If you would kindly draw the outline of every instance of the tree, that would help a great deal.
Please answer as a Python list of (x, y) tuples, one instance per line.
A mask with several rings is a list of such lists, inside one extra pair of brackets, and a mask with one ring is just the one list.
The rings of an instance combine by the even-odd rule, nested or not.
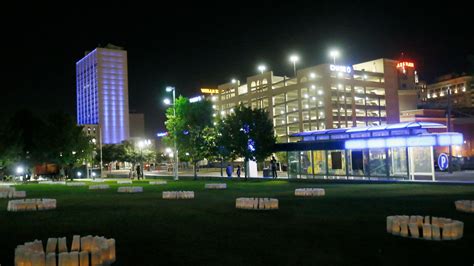
[(164, 140), (168, 145), (173, 145), (176, 138), (177, 148), (180, 151), (179, 156), (180, 160), (188, 161), (193, 164), (194, 172), (194, 179), (197, 179), (197, 163), (204, 159), (211, 159), (215, 157), (217, 153), (216, 143), (215, 145), (217, 134), (214, 128), (212, 115), (213, 111), (211, 102), (206, 100), (199, 101), (191, 104), (186, 98), (180, 96), (176, 101), (176, 116), (172, 107), (167, 110), (167, 120), (165, 123), (169, 134)]
[(132, 171), (138, 163), (145, 161), (156, 161), (157, 156), (156, 152), (151, 149), (147, 148), (139, 149), (136, 144), (130, 141), (124, 141), (119, 144), (114, 144), (104, 145), (102, 151), (103, 155), (103, 162), (110, 163), (116, 161), (132, 163)]
[(94, 145), (90, 136), (87, 136), (82, 126), (77, 126), (73, 118), (65, 113), (58, 112), (49, 115), (46, 120), (44, 138), (43, 144), (41, 145), (43, 157), (43, 162), (54, 163), (61, 167), (66, 168), (70, 174), (72, 168), (92, 162), (93, 158)]
[(274, 134), (272, 121), (269, 118), (268, 113), (261, 109), (252, 110), (251, 108), (240, 105), (221, 122), (218, 127), (219, 134), (217, 143), (223, 150), (228, 152), (231, 159), (235, 159), (238, 157), (243, 157), (245, 162), (245, 178), (248, 178), (248, 164), (249, 160), (253, 160), (260, 161), (265, 159), (271, 154), (276, 141)]
[[(115, 161), (124, 161), (125, 157), (125, 152), (122, 144), (107, 144), (102, 146), (102, 159), (103, 163), (109, 164)], [(99, 157), (100, 155), (98, 152), (96, 157)]]
[(37, 164), (52, 163), (65, 167), (72, 167), (86, 162), (92, 159), (93, 146), (90, 141), (90, 138), (82, 131), (82, 127), (77, 126), (71, 116), (63, 113), (54, 113), (49, 115), (47, 119), (43, 120), (34, 115), (31, 111), (26, 110), (22, 110), (13, 114), (6, 122), (0, 133), (0, 163), (1, 167), (6, 167), (18, 162), (30, 168)]

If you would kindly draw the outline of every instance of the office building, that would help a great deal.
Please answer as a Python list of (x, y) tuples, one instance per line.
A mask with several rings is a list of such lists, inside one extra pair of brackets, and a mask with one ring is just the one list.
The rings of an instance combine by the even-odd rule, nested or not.
[[(401, 62), (383, 58), (350, 66), (346, 65), (324, 64), (298, 70), (295, 77), (275, 76), (271, 70), (247, 78), (246, 83), (241, 85), (239, 79), (218, 86), (219, 94), (215, 99), (216, 116), (224, 116), (232, 112), (234, 108), (240, 104), (254, 108), (261, 108), (267, 110), (273, 122), (278, 142), (290, 142), (298, 140), (290, 135), (300, 132), (334, 128), (345, 128), (359, 126), (368, 126), (398, 123), (400, 109), (416, 109), (416, 83), (417, 79), (413, 62)], [(401, 97), (403, 105), (399, 104)]]
[(98, 125), (101, 132), (103, 144), (110, 144), (119, 143), (129, 138), (129, 116), (128, 83), (127, 52), (122, 48), (108, 44), (106, 47), (100, 47), (88, 53), (76, 63), (77, 124), (82, 125)]
[[(452, 108), (474, 108), (474, 85), (473, 76), (449, 74), (438, 78), (435, 83), (427, 85), (426, 89), (421, 91), (421, 98), (423, 107), (428, 108), (447, 108), (449, 98), (450, 98)], [(451, 93), (448, 98), (448, 87)]]

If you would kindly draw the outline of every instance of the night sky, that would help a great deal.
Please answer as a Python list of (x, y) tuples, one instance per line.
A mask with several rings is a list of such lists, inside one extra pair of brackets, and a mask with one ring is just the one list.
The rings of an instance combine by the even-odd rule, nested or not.
[(277, 75), (291, 75), (293, 66), (288, 62), (288, 55), (296, 51), (302, 59), (299, 68), (330, 62), (327, 53), (329, 48), (336, 47), (343, 53), (340, 62), (350, 64), (383, 57), (398, 59), (401, 53), (414, 60), (422, 80), (432, 81), (436, 76), (451, 72), (460, 72), (469, 70), (468, 55), (474, 54), (473, 11), (454, 3), (455, 7), (439, 6), (421, 6), (414, 2), (382, 1), (369, 4), (359, 1), (330, 1), (326, 3), (315, 1), (286, 1), (284, 5), (267, 1), (256, 1), (252, 4), (238, 1), (224, 1), (189, 5), (179, 0), (172, 6), (155, 0), (155, 5), (123, 5), (110, 1), (107, 7), (77, 2), (73, 4), (82, 6), (47, 6), (29, 7), (16, 14), (10, 14), (13, 23), (22, 19), (21, 26), (14, 28), (9, 24), (4, 35), (10, 37), (3, 41), (11, 46), (3, 52), (14, 60), (3, 72), (9, 82), (4, 83), (0, 103), (3, 114), (26, 106), (41, 115), (56, 110), (62, 110), (75, 116), (75, 62), (84, 56), (84, 51), (109, 43), (124, 47), (128, 52), (130, 110), (145, 113), (146, 131), (150, 136), (164, 128), (164, 108), (162, 104), (165, 85), (175, 85), (178, 93), (187, 96), (197, 95), (200, 87), (214, 87), (235, 77), (244, 82), (247, 76), (255, 74), (257, 64), (264, 63)]

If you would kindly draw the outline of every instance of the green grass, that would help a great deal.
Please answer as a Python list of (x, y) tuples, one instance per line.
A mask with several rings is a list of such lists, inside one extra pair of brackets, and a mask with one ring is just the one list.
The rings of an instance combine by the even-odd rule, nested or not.
[[(472, 265), (474, 261), (474, 214), (456, 212), (453, 201), (460, 199), (474, 199), (474, 186), (427, 184), (365, 184), (315, 183), (279, 181), (219, 181), (228, 183), (228, 190), (204, 190), (204, 184), (217, 180), (183, 180), (176, 182), (168, 180), (168, 184), (151, 186), (144, 182), (133, 182), (144, 187), (144, 193), (130, 194), (116, 193), (119, 186), (112, 181), (110, 190), (90, 190), (86, 187), (73, 187), (31, 184), (17, 186), (17, 190), (26, 190), (28, 198), (57, 198), (58, 209), (49, 211), (12, 213), (6, 211), (8, 199), (0, 199), (0, 265), (13, 265), (14, 250), (17, 245), (40, 238), (45, 243), (48, 237), (67, 237), (69, 244), (74, 234), (87, 235), (99, 235), (116, 239), (118, 261), (113, 265), (416, 265)], [(438, 242), (401, 238), (385, 232), (385, 216), (399, 214), (440, 216), (464, 221), (464, 237), (460, 240)], [(280, 209), (275, 211), (259, 211), (239, 210), (235, 208), (235, 198), (244, 196), (255, 197), (273, 197), (279, 199)], [(300, 187), (320, 187), (326, 189), (326, 196), (318, 198), (294, 198), (294, 189)], [(195, 190), (195, 200), (163, 200), (160, 193), (165, 190)]]

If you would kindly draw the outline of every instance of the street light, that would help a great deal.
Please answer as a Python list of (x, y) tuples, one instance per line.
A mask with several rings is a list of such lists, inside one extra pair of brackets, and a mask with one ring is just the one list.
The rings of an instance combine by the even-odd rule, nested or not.
[[(149, 140), (142, 140), (138, 142), (138, 146), (140, 150), (141, 169), (141, 173), (143, 179), (144, 176), (144, 170), (143, 153), (143, 148), (151, 144), (151, 141)], [(137, 176), (137, 180), (138, 179), (141, 177)]]
[(259, 64), (258, 69), (261, 73), (262, 75), (263, 73), (266, 69), (266, 66), (264, 65), (260, 65)]
[(299, 56), (297, 55), (291, 55), (289, 59), (291, 63), (292, 61), (293, 65), (294, 71), (294, 75), (296, 78), (296, 62), (300, 61), (299, 60)]
[(336, 64), (336, 58), (340, 56), (340, 52), (337, 50), (334, 49), (330, 51), (329, 54), (333, 59), (333, 63)]
[[(176, 128), (174, 128), (175, 133), (174, 140), (174, 159), (175, 165), (173, 170), (174, 174), (174, 180), (179, 180), (178, 175), (178, 165), (179, 161), (178, 156), (178, 152), (176, 138)], [(176, 98), (176, 91), (175, 87), (169, 86), (166, 87), (166, 92), (172, 92), (173, 94), (173, 100), (171, 104), (171, 101), (169, 99), (165, 99), (164, 103), (167, 105), (172, 105), (173, 107), (173, 115), (176, 119), (176, 104), (175, 106)]]
[(24, 172), (24, 168), (20, 166), (19, 165), (16, 169), (17, 176), (18, 175), (22, 175)]

